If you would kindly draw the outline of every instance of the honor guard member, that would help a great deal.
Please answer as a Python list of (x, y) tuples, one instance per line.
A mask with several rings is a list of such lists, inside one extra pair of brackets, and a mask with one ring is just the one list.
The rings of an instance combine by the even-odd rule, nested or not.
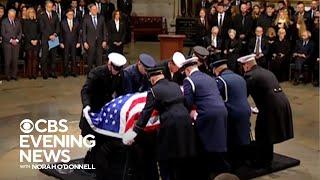
[(137, 60), (136, 64), (131, 65), (126, 68), (125, 68), (124, 72), (125, 82), (125, 92), (127, 93), (131, 93), (147, 91), (151, 86), (151, 85), (146, 75), (146, 68), (155, 67), (156, 63), (153, 57), (147, 54), (144, 53), (139, 55), (139, 59)]
[(236, 169), (244, 163), (244, 151), (245, 145), (248, 145), (250, 140), (250, 119), (251, 111), (250, 106), (247, 99), (247, 91), (246, 82), (243, 77), (240, 76), (229, 69), (227, 65), (228, 61), (227, 59), (223, 59), (213, 62), (210, 66), (213, 73), (216, 77), (217, 86), (228, 110), (227, 131), (228, 159), (233, 169)]
[[(138, 179), (154, 180), (158, 180), (159, 178), (157, 163), (155, 154), (156, 146), (156, 132), (141, 132), (137, 138), (137, 142), (133, 148), (135, 152), (136, 162), (135, 160), (136, 165), (135, 168)], [(148, 54), (143, 53), (139, 55), (139, 59), (137, 60), (136, 64), (131, 65), (124, 70), (125, 84), (125, 93), (132, 93), (148, 91), (150, 89), (151, 85), (147, 77), (146, 72), (147, 68), (155, 67), (156, 63), (153, 57)]]
[(205, 48), (201, 46), (196, 46), (194, 47), (193, 48), (193, 56), (199, 57), (198, 58), (198, 63), (199, 61), (198, 67), (200, 71), (205, 73), (209, 75), (211, 75), (211, 70), (210, 72), (208, 61), (209, 55), (209, 51)]
[(225, 163), (224, 154), (227, 150), (227, 110), (218, 89), (216, 84), (215, 79), (200, 71), (199, 70), (197, 65), (198, 63), (198, 57), (193, 57), (187, 60), (181, 65), (187, 77), (183, 83), (184, 95), (186, 99), (186, 104), (189, 110), (195, 107), (197, 114), (195, 121), (195, 126), (201, 143), (203, 147), (204, 155), (202, 162), (206, 162), (209, 173), (220, 173), (229, 169), (229, 165)]
[(255, 137), (257, 148), (257, 153), (255, 165), (258, 167), (270, 167), (273, 157), (273, 145), (287, 140), (293, 138), (293, 127), (291, 106), (285, 94), (280, 86), (276, 77), (272, 72), (257, 65), (255, 58), (255, 54), (250, 55), (239, 58), (237, 61), (241, 63), (245, 73), (245, 77), (247, 84), (248, 95), (251, 95), (258, 110), (255, 129)]
[(84, 84), (81, 91), (81, 96), (83, 107), (82, 117), (79, 124), (81, 131), (82, 137), (88, 134), (92, 134), (95, 136), (96, 144), (87, 154), (85, 158), (85, 163), (93, 164), (96, 169), (96, 173), (97, 179), (105, 179), (105, 177), (112, 179), (121, 179), (122, 173), (118, 171), (111, 170), (108, 164), (115, 164), (117, 165), (122, 161), (118, 160), (112, 163), (110, 159), (110, 153), (112, 156), (121, 157), (122, 147), (123, 149), (121, 140), (116, 139), (95, 133), (89, 124), (85, 116), (89, 116), (89, 112), (98, 112), (106, 103), (110, 101), (114, 98), (118, 96), (123, 94), (123, 72), (122, 67), (127, 63), (126, 59), (123, 55), (116, 53), (110, 53), (108, 56), (109, 60), (107, 65), (102, 65), (95, 68), (90, 71)]
[(190, 177), (190, 173), (193, 172), (192, 167), (193, 164), (190, 163), (190, 158), (195, 156), (196, 150), (194, 131), (192, 126), (192, 122), (187, 109), (184, 105), (184, 97), (179, 85), (165, 78), (163, 72), (163, 66), (159, 65), (158, 67), (147, 69), (147, 73), (153, 87), (148, 91), (146, 103), (139, 119), (136, 123), (133, 129), (129, 130), (123, 137), (123, 144), (130, 145), (133, 143), (134, 139), (143, 129), (147, 124), (154, 110), (159, 111), (160, 123), (160, 128), (157, 137), (157, 155), (160, 166), (160, 170), (162, 178), (163, 179), (177, 180), (194, 179)]
[(177, 84), (182, 85), (185, 77), (179, 69), (181, 68), (181, 63), (185, 61), (185, 56), (180, 52), (175, 52), (171, 60), (165, 60), (159, 65), (164, 67), (163, 72), (163, 73), (166, 79), (167, 79), (170, 81), (176, 82)]

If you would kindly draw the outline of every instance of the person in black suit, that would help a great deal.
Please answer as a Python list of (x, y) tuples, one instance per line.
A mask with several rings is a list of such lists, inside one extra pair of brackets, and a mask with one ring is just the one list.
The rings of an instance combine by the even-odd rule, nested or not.
[[(40, 15), (39, 19), (41, 35), (42, 49), (41, 65), (42, 71), (43, 79), (47, 79), (48, 77), (49, 76), (53, 78), (57, 78), (55, 71), (56, 66), (55, 65), (56, 61), (57, 49), (56, 47), (49, 50), (48, 40), (53, 40), (58, 37), (60, 30), (59, 19), (57, 14), (53, 9), (53, 2), (49, 1), (46, 1), (46, 10), (41, 14)], [(48, 64), (51, 68), (51, 73), (48, 73)]]
[(202, 10), (200, 9), (205, 9), (206, 11), (207, 12), (210, 8), (212, 6), (212, 2), (210, 2), (207, 0), (198, 0), (198, 1), (195, 6), (196, 6), (195, 9), (195, 13), (198, 14), (200, 14), (198, 13)]
[(70, 8), (73, 10), (74, 14), (74, 18), (78, 20), (77, 21), (81, 24), (82, 20), (82, 12), (79, 10), (78, 5), (78, 1), (76, 0), (72, 0), (70, 4)]
[(102, 1), (101, 2), (101, 13), (105, 18), (106, 23), (107, 23), (111, 20), (113, 19), (113, 12), (115, 11), (115, 7), (113, 3), (111, 2), (109, 1), (111, 0), (104, 0)]
[(257, 20), (257, 26), (259, 26), (263, 27), (264, 32), (267, 32), (268, 29), (274, 25), (275, 16), (274, 15), (274, 5), (268, 5), (266, 8), (266, 13), (263, 14), (259, 16), (259, 18)]
[[(61, 24), (61, 38), (60, 47), (65, 50), (64, 51), (64, 77), (66, 77), (71, 74), (72, 76), (76, 77), (77, 75), (75, 68), (76, 68), (76, 49), (81, 47), (80, 46), (80, 24), (78, 20), (74, 18), (74, 13), (73, 9), (68, 9), (66, 15), (67, 18), (62, 21)], [(69, 69), (69, 60), (71, 57), (71, 65)]]
[(230, 29), (232, 21), (230, 16), (225, 12), (224, 8), (224, 4), (222, 3), (218, 3), (217, 8), (217, 12), (219, 12), (215, 14), (213, 18), (213, 24), (214, 26), (218, 26), (220, 31), (221, 38), (227, 38), (228, 36), (228, 30)]
[(295, 49), (293, 55), (294, 60), (295, 64), (295, 76), (293, 85), (297, 85), (304, 79), (303, 72), (303, 65), (306, 63), (310, 63), (310, 58), (313, 53), (314, 47), (312, 40), (310, 40), (311, 34), (309, 31), (303, 31), (301, 34), (301, 39), (299, 40), (297, 40)]
[(223, 53), (228, 60), (228, 66), (233, 72), (240, 73), (237, 61), (237, 58), (238, 60), (241, 49), (241, 44), (240, 40), (236, 37), (236, 32), (234, 29), (230, 29), (228, 32), (229, 37), (226, 41), (224, 45), (224, 49)]
[(199, 13), (199, 17), (197, 18), (197, 22), (198, 32), (196, 36), (197, 36), (196, 39), (196, 44), (199, 45), (203, 46), (204, 37), (208, 34), (210, 29), (208, 20), (207, 18), (206, 11), (205, 9), (201, 9)]
[(125, 14), (126, 16), (130, 16), (132, 11), (132, 0), (117, 0), (117, 9), (121, 12)]
[(39, 48), (40, 40), (40, 35), (39, 22), (36, 17), (36, 13), (35, 9), (31, 7), (32, 8), (28, 8), (27, 13), (27, 17), (28, 17), (24, 22), (22, 27), (23, 29), (24, 40), (24, 44), (26, 52), (27, 68), (27, 72), (29, 79), (36, 79), (37, 75), (38, 52)]
[(250, 39), (248, 46), (248, 50), (250, 54), (251, 53), (256, 54), (256, 60), (258, 64), (259, 65), (265, 68), (267, 68), (267, 64), (266, 56), (268, 53), (269, 48), (268, 45), (268, 41), (263, 35), (263, 28), (259, 26), (258, 25), (255, 32), (256, 36)]
[(100, 15), (98, 15), (98, 10), (96, 5), (94, 4), (90, 4), (89, 6), (90, 14), (85, 16), (83, 20), (82, 27), (82, 39), (84, 48), (87, 52), (88, 69), (88, 73), (91, 70), (94, 64), (97, 66), (101, 65), (103, 62), (102, 56), (103, 54), (103, 49), (106, 49), (107, 45), (107, 31), (105, 23), (104, 17)]
[(316, 12), (319, 11), (319, 1), (317, 0), (313, 0), (311, 1), (310, 10), (308, 11), (309, 17), (310, 18), (312, 25), (316, 16)]
[(65, 9), (64, 5), (61, 3), (61, 0), (55, 0), (54, 6), (55, 8), (55, 12), (57, 13), (60, 23), (61, 21), (64, 17), (64, 13)]
[(1, 30), (1, 34), (3, 38), (3, 43), (5, 62), (5, 75), (8, 82), (12, 79), (17, 80), (18, 63), (19, 49), (20, 47), (19, 42), (21, 41), (22, 33), (22, 28), (19, 20), (16, 19), (16, 12), (13, 8), (8, 11), (8, 17), (2, 21)]
[(312, 23), (311, 18), (309, 13), (305, 11), (305, 6), (303, 1), (299, 1), (298, 3), (297, 1), (297, 8), (296, 6), (297, 11), (294, 17), (296, 18), (294, 18), (295, 20), (295, 24), (296, 24), (300, 16), (303, 20), (306, 25), (307, 29), (310, 31), (312, 28)]
[(242, 43), (242, 52), (247, 52), (247, 45), (250, 38), (252, 34), (253, 21), (251, 16), (247, 11), (247, 5), (246, 3), (242, 3), (240, 7), (241, 13), (235, 16), (233, 20), (233, 26), (234, 28), (237, 32)]
[(193, 15), (192, 8), (193, 10), (193, 1), (191, 0), (181, 0), (180, 2), (181, 14), (183, 17), (187, 15), (186, 14), (190, 17), (194, 16)]
[(274, 50), (270, 64), (270, 70), (274, 73), (280, 83), (281, 82), (288, 80), (289, 66), (290, 60), (289, 56), (290, 52), (290, 43), (286, 37), (286, 30), (283, 28), (282, 28), (278, 30), (278, 39), (275, 41), (274, 46)]
[(113, 52), (117, 52), (121, 54), (123, 54), (123, 46), (125, 42), (126, 32), (125, 21), (124, 23), (120, 17), (120, 12), (119, 10), (115, 10), (113, 14), (113, 20), (110, 20), (108, 23), (107, 30), (108, 28), (108, 33), (109, 53)]
[[(222, 40), (220, 36), (219, 35), (219, 28), (217, 26), (213, 26), (211, 30), (211, 34), (207, 36), (204, 38), (204, 42), (205, 46), (209, 52), (211, 57), (212, 57), (211, 60), (215, 61), (221, 59), (221, 55), (223, 50)], [(213, 62), (208, 62), (208, 64), (211, 64)]]
[(84, 0), (80, 0), (79, 3), (79, 10), (81, 13), (81, 18), (83, 18), (87, 13), (88, 15), (88, 9), (86, 3), (86, 1)]
[[(126, 32), (131, 32), (130, 25), (131, 27), (131, 20), (132, 4), (132, 0), (117, 0), (117, 9), (120, 10), (122, 18), (126, 24), (127, 29)], [(126, 36), (126, 41), (129, 41), (131, 37), (131, 33), (127, 33)]]

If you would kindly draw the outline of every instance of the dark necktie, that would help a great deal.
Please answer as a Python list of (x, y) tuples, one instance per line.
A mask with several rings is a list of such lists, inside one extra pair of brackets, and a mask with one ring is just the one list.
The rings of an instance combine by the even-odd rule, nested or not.
[(221, 27), (222, 23), (222, 14), (218, 15), (220, 16), (219, 23), (218, 21), (218, 26)]

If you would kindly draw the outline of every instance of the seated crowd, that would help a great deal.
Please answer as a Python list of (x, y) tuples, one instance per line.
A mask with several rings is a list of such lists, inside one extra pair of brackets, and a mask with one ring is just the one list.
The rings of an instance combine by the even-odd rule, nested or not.
[(297, 2), (295, 10), (287, 1), (279, 1), (277, 4), (255, 3), (253, 7), (251, 1), (245, 1), (236, 6), (234, 1), (213, 1), (208, 5), (209, 1), (202, 0), (208, 4), (199, 10), (199, 14), (198, 21), (200, 29), (196, 42), (199, 45), (205, 46), (216, 59), (223, 58), (228, 58), (228, 65), (234, 71), (240, 73), (236, 60), (239, 56), (253, 53), (257, 55), (259, 65), (272, 71), (281, 82), (289, 80), (292, 71), (293, 84), (296, 85), (302, 82), (306, 83), (312, 81), (314, 85), (318, 86), (319, 82), (319, 18), (320, 14), (318, 1), (312, 1), (310, 5), (310, 10), (306, 11), (305, 5), (303, 1)]

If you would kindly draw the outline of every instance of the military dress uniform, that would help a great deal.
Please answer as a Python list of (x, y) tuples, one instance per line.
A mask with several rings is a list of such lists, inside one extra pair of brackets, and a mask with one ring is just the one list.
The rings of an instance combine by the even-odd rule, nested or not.
[[(125, 152), (125, 148), (122, 143), (120, 138), (118, 139), (101, 135), (92, 130), (90, 125), (85, 116), (85, 112), (83, 112), (81, 116), (80, 123), (81, 135), (84, 136), (88, 134), (91, 134), (95, 136), (96, 145), (88, 152), (85, 158), (85, 163), (92, 164), (96, 169), (95, 171), (97, 180), (108, 178), (108, 179), (113, 180), (121, 179), (124, 175), (124, 166), (122, 162), (124, 162), (123, 155)], [(84, 84), (81, 91), (81, 96), (82, 102), (84, 109), (89, 106), (91, 112), (98, 112), (106, 103), (110, 101), (114, 98), (118, 96), (123, 95), (123, 72), (121, 69), (117, 75), (113, 75), (107, 64), (95, 68), (90, 71)], [(126, 62), (125, 57), (117, 53), (110, 53), (108, 56), (110, 61), (112, 61), (113, 66), (118, 66), (120, 69)], [(110, 164), (113, 164), (112, 169)]]
[[(135, 156), (135, 170), (137, 179), (146, 180), (158, 180), (159, 178), (157, 163), (155, 154), (156, 148), (156, 132), (141, 132), (137, 138), (136, 143), (133, 148)], [(124, 71), (124, 76), (125, 82), (124, 91), (127, 93), (132, 93), (143, 92), (147, 91), (151, 88), (151, 84), (148, 79), (146, 74), (141, 74), (138, 68), (138, 63), (136, 63), (127, 67)], [(142, 64), (145, 69), (153, 67), (156, 65), (154, 58), (148, 54), (142, 53), (139, 57), (138, 61)]]
[[(246, 82), (243, 77), (240, 76), (227, 68), (222, 70), (216, 79), (217, 85), (226, 107), (228, 111), (228, 116), (227, 125), (228, 127), (227, 132), (228, 156), (228, 160), (234, 168), (239, 167), (244, 160), (244, 146), (249, 144), (250, 140), (250, 119), (251, 111), (250, 106), (247, 99), (247, 91)], [(216, 68), (222, 65), (226, 65), (229, 61), (226, 59), (217, 61), (211, 64), (211, 68)]]
[[(179, 85), (164, 78), (161, 79), (148, 91), (146, 104), (142, 112), (139, 120), (137, 121), (133, 130), (138, 133), (142, 131), (143, 127), (145, 127), (153, 111), (156, 110), (159, 112), (160, 122), (160, 128), (157, 134), (157, 156), (160, 164), (160, 172), (162, 172), (162, 176), (173, 180), (180, 179), (182, 180), (190, 178), (189, 174), (192, 172), (192, 165), (189, 158), (195, 156), (196, 151), (194, 131), (192, 126), (192, 122), (187, 109), (184, 105), (184, 97)], [(150, 73), (155, 73), (155, 70), (151, 70)], [(161, 168), (165, 168), (165, 170), (161, 169)]]
[(166, 79), (169, 79), (167, 80), (172, 81), (182, 86), (183, 85), (183, 81), (185, 77), (185, 75), (180, 72), (179, 71), (175, 73), (171, 73), (169, 68), (168, 65), (169, 61), (167, 60), (165, 60), (161, 62), (160, 65), (161, 66), (163, 67), (163, 73)]
[(207, 161), (207, 165), (210, 172), (222, 172), (227, 168), (224, 162), (222, 154), (227, 151), (227, 110), (218, 89), (216, 84), (215, 79), (200, 71), (196, 67), (190, 74), (183, 82), (184, 94), (186, 100), (186, 104), (190, 111), (194, 106), (198, 114), (196, 118), (195, 125), (197, 134), (199, 138), (204, 154), (204, 161)]
[(289, 101), (286, 96), (279, 84), (274, 74), (268, 70), (256, 65), (249, 71), (245, 73), (245, 77), (247, 84), (248, 95), (251, 95), (259, 111), (256, 122), (255, 131), (255, 136), (257, 147), (257, 166), (270, 166), (271, 162), (273, 158), (273, 144), (279, 143), (287, 140), (293, 138), (293, 129), (292, 114), (291, 107)]
[[(151, 85), (146, 75), (140, 73), (138, 69), (138, 65), (136, 64), (134, 64), (129, 66), (124, 70), (125, 86), (125, 92), (128, 93), (133, 93), (147, 91), (151, 86)], [(146, 54), (140, 54), (139, 56), (139, 60), (142, 65), (146, 68), (154, 67), (156, 64), (155, 60), (150, 55)]]
[(194, 56), (198, 57), (199, 61), (200, 64), (198, 68), (199, 68), (200, 71), (205, 73), (209, 75), (211, 75), (212, 74), (209, 68), (208, 59), (209, 55), (209, 51), (205, 48), (201, 46), (197, 46), (193, 47), (193, 56)]

